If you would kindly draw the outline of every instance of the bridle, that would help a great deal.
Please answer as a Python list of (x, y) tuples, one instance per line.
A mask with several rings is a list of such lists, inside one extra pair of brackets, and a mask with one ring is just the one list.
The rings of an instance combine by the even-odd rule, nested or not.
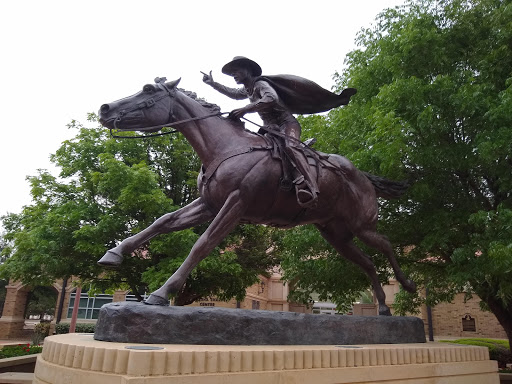
[[(121, 110), (115, 118), (114, 121), (114, 129), (117, 131), (153, 131), (161, 129), (165, 127), (171, 127), (193, 121), (203, 120), (212, 117), (221, 116), (229, 113), (224, 113), (218, 112), (203, 116), (180, 120), (171, 122), (171, 121), (175, 119), (174, 110), (174, 103), (170, 103), (168, 123), (147, 127), (140, 127), (124, 129), (119, 129), (116, 125), (122, 121), (124, 115), (137, 110), (151, 108), (158, 102), (163, 99), (168, 97), (171, 99), (175, 98), (176, 92), (176, 87), (170, 88), (166, 85), (166, 77), (155, 77), (155, 82), (159, 89), (165, 90), (164, 94), (155, 98), (151, 97), (143, 101), (138, 103), (133, 107), (127, 110)], [(161, 136), (178, 132), (176, 129), (170, 131), (147, 135), (129, 136), (123, 136), (115, 135), (111, 127), (110, 130), (111, 137), (116, 138), (130, 139), (139, 138), (145, 138)]]
[[(177, 92), (176, 87), (170, 88), (166, 85), (166, 77), (157, 77), (154, 81), (159, 88), (165, 90), (164, 94), (156, 98), (151, 97), (141, 102), (137, 103), (137, 105), (127, 110), (121, 110), (118, 115), (114, 120), (114, 129), (118, 132), (117, 124), (122, 121), (123, 116), (130, 112), (153, 107), (159, 101), (168, 97), (171, 99), (175, 98), (176, 92)], [(180, 120), (171, 122), (171, 121), (175, 119), (174, 110), (174, 104), (171, 101), (169, 111), (169, 122), (164, 124), (148, 127), (140, 127), (124, 129), (120, 129), (123, 131), (155, 131), (167, 127), (172, 128), (178, 125), (194, 121), (197, 121), (213, 117), (217, 117), (229, 114), (229, 112), (218, 112), (207, 115)], [(242, 116), (244, 120), (277, 136), (288, 139), (297, 143), (304, 144), (299, 140), (271, 127), (264, 127)], [(114, 134), (112, 128), (109, 128), (111, 137), (116, 138), (129, 139), (148, 138), (161, 136), (175, 133), (179, 131), (175, 129), (170, 131), (146, 135), (128, 136), (122, 136)]]

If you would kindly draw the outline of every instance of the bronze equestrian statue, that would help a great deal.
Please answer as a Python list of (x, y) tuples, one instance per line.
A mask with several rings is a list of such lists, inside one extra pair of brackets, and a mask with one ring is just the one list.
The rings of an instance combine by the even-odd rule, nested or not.
[[(283, 133), (284, 152), (298, 173), (293, 181), (296, 191), (298, 204), (306, 208), (313, 208), (317, 202), (319, 192), (316, 179), (312, 174), (304, 154), (297, 145), (300, 141), (301, 127), (292, 113), (318, 113), (348, 103), (351, 96), (356, 93), (355, 89), (349, 88), (344, 90), (340, 96), (327, 92), (312, 82), (287, 75), (263, 77), (261, 68), (256, 62), (241, 56), (237, 56), (222, 68), (223, 73), (232, 76), (237, 84), (243, 84), (242, 88), (229, 88), (214, 81), (211, 73), (204, 74), (203, 81), (224, 95), (237, 100), (249, 99), (251, 103), (242, 108), (233, 110), (230, 115), (235, 118), (240, 118), (249, 113), (257, 112), (267, 128), (271, 128)], [(311, 97), (306, 103), (302, 102), (299, 106), (294, 105), (299, 98), (299, 93)], [(287, 81), (289, 86), (295, 86), (290, 90), (281, 84)], [(324, 105), (327, 100), (334, 100), (335, 104)], [(287, 104), (285, 100), (291, 99), (292, 103)], [(301, 84), (300, 89), (295, 85)]]
[[(259, 70), (237, 71), (226, 68), (245, 87), (239, 92), (256, 101), (241, 109), (234, 110), (228, 118), (222, 117), (218, 107), (196, 98), (195, 94), (177, 88), (180, 79), (170, 82), (157, 78), (154, 84), (147, 84), (136, 94), (101, 106), (99, 116), (102, 126), (120, 131), (137, 131), (154, 132), (164, 127), (173, 127), (183, 134), (199, 156), (202, 166), (198, 179), (200, 197), (188, 205), (174, 212), (164, 215), (143, 231), (126, 239), (105, 254), (98, 263), (109, 268), (120, 266), (122, 259), (157, 235), (177, 231), (210, 222), (209, 226), (194, 245), (185, 261), (164, 285), (150, 295), (145, 303), (155, 305), (169, 305), (168, 295), (179, 292), (191, 271), (240, 223), (262, 224), (285, 228), (306, 224), (314, 224), (326, 240), (343, 256), (361, 267), (369, 277), (379, 304), (379, 315), (390, 315), (374, 264), (370, 258), (352, 242), (355, 237), (386, 255), (398, 280), (406, 291), (415, 292), (415, 283), (405, 277), (395, 258), (391, 244), (386, 237), (378, 233), (376, 228), (378, 215), (377, 196), (385, 198), (398, 197), (403, 191), (403, 185), (359, 171), (350, 161), (339, 155), (321, 153), (297, 144), (300, 128), (282, 107), (294, 103), (288, 99), (281, 103), (275, 91), (280, 86), (296, 89), (303, 87), (315, 90), (316, 84), (295, 76), (276, 76), (277, 85), (258, 80), (251, 84), (249, 80), (259, 76)], [(288, 137), (287, 132), (291, 137), (286, 148), (294, 147), (295, 164), (302, 161), (304, 180), (315, 180), (300, 186), (298, 200), (295, 191), (282, 187), (283, 165), (276, 142), (270, 136)], [(238, 117), (250, 111), (258, 111), (271, 126), (268, 130), (275, 133), (263, 135), (248, 131)], [(322, 90), (332, 95), (324, 99), (323, 107), (328, 108), (347, 103), (351, 93), (338, 95)], [(316, 201), (314, 205), (300, 203), (300, 188), (306, 189)], [(260, 108), (261, 99), (268, 100), (269, 95), (274, 98), (271, 109)], [(300, 94), (295, 111), (302, 113), (300, 106), (308, 102), (308, 97)], [(278, 109), (283, 117), (267, 117), (266, 112), (273, 114)], [(211, 84), (213, 80), (208, 74), (204, 79)], [(305, 160), (296, 160), (303, 155)]]

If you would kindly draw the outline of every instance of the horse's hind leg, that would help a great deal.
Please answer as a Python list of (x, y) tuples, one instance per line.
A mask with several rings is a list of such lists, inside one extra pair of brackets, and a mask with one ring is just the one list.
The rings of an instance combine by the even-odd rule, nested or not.
[(352, 240), (353, 236), (349, 231), (343, 229), (343, 226), (331, 223), (325, 226), (316, 225), (317, 227), (324, 238), (344, 257), (360, 267), (361, 267), (370, 279), (379, 305), (379, 315), (391, 315), (390, 309), (385, 302), (386, 298), (385, 293), (379, 281), (375, 266), (369, 256), (368, 256), (354, 244)]
[(395, 257), (391, 244), (386, 236), (380, 234), (374, 229), (367, 229), (365, 230), (359, 231), (355, 234), (359, 239), (369, 246), (385, 254), (393, 269), (396, 278), (405, 290), (412, 293), (416, 292), (416, 284), (411, 280), (406, 278)]
[(246, 208), (246, 206), (240, 198), (240, 192), (237, 190), (232, 192), (221, 209), (205, 232), (200, 237), (194, 245), (186, 259), (174, 274), (168, 279), (164, 285), (150, 295), (145, 304), (160, 305), (168, 305), (168, 295), (172, 293), (177, 293), (182, 287), (190, 273), (197, 265), (202, 260), (234, 229), (239, 222)]
[(124, 240), (117, 246), (106, 253), (98, 262), (98, 264), (105, 267), (114, 268), (119, 266), (123, 259), (123, 255), (130, 254), (135, 250), (155, 236), (162, 234), (181, 230), (202, 224), (214, 218), (214, 216), (205, 205), (201, 197), (188, 205), (174, 212), (162, 216), (147, 228), (139, 233)]

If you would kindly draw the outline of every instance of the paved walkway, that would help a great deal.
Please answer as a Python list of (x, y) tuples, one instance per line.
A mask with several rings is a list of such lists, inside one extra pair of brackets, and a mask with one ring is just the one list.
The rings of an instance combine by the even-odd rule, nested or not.
[(1, 373), (0, 376), (0, 383), (19, 384), (29, 384), (33, 383), (34, 377), (34, 373), (14, 372), (9, 372), (5, 373)]

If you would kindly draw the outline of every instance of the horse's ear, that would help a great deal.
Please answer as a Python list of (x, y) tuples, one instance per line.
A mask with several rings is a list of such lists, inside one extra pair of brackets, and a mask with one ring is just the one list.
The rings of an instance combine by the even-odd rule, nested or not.
[(178, 79), (170, 82), (169, 82), (166, 84), (168, 88), (173, 89), (178, 85), (181, 80), (181, 78)]

